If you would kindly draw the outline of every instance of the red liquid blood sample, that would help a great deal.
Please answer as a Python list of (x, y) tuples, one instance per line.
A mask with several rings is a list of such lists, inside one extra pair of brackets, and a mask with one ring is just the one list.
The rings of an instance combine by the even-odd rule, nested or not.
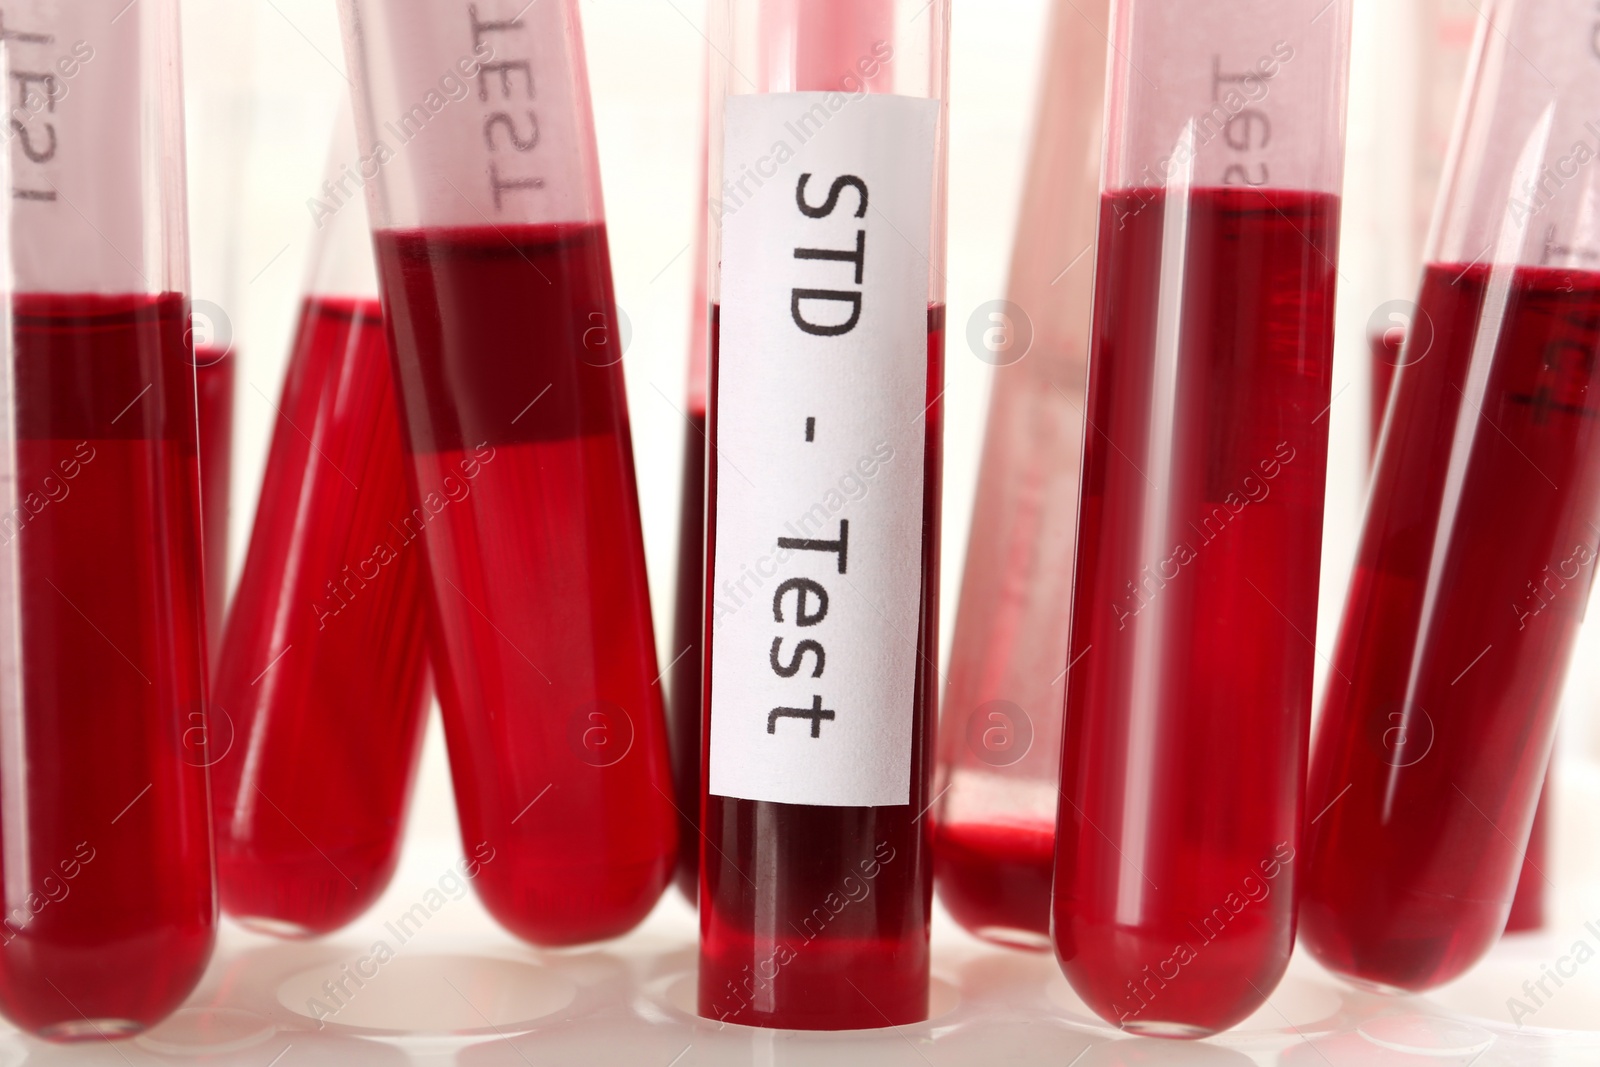
[[(701, 926), (699, 1002), (702, 1016), (750, 1025), (816, 1030), (873, 1028), (919, 1021), (927, 1017), (932, 846), (927, 796), (938, 683), (935, 666), (937, 643), (943, 368), (945, 307), (929, 307), (928, 363), (921, 588), (911, 754), (911, 803), (892, 807), (832, 807), (786, 804), (707, 795), (702, 812), (704, 837), (699, 898)], [(748, 994), (753, 963), (778, 960), (770, 1000), (788, 1007), (775, 1012)], [(844, 877), (869, 873), (870, 892), (837, 911), (815, 912), (827, 899), (839, 900)], [(713, 309), (711, 387), (715, 394), (719, 309)], [(757, 885), (767, 871), (787, 872), (790, 880), (783, 886)], [(716, 474), (714, 463), (708, 472), (708, 514), (715, 515)], [(715, 531), (712, 523), (706, 531), (707, 559), (715, 559)], [(705, 677), (710, 677), (710, 616), (707, 612)], [(702, 723), (703, 737), (710, 738), (708, 698)], [(756, 906), (776, 901), (776, 914)], [(715, 453), (714, 427), (708, 447)]]
[(205, 764), (205, 637), (203, 632), (195, 400), (186, 299), (180, 295), (19, 294), (11, 299), (16, 505), (1, 521), (0, 536), (12, 554), (15, 672), (9, 679), (16, 705), (0, 751), (0, 864), (7, 910), (0, 931), (0, 1008), (18, 1026), (56, 1039), (97, 1041), (143, 1030), (176, 1009), (197, 984), (214, 946), (215, 912)]
[(473, 884), (490, 913), (516, 935), (540, 945), (567, 945), (620, 936), (644, 918), (669, 882), (677, 852), (674, 810), (605, 229), (598, 222), (378, 231), (375, 236), (418, 520), (404, 525), (425, 540), (435, 632), (434, 663), (466, 852), (481, 864)]
[(953, 825), (937, 824), (935, 832), (935, 874), (940, 899), (957, 921), (977, 935), (1021, 948), (1041, 950), (1049, 945), (1019, 938), (1016, 931), (1030, 932), (1048, 940), (1051, 888), (1054, 866), (1055, 828), (1053, 822), (1030, 825), (962, 821)]
[[(1273, 990), (1287, 966), (1294, 939), (1295, 863), (1312, 688), (1326, 461), (1339, 200), (1329, 193), (1230, 187), (1194, 189), (1182, 205), (1153, 189), (1115, 191), (1102, 200), (1084, 474), (1071, 637), (1053, 910), (1056, 951), (1073, 989), (1102, 1017), (1132, 1032), (1191, 1038), (1226, 1029), (1250, 1015)], [(1174, 211), (1186, 222), (1179, 241), (1167, 243)]]
[(700, 739), (700, 711), (702, 700), (702, 663), (701, 642), (704, 578), (706, 411), (702, 408), (689, 411), (689, 426), (685, 436), (673, 642), (673, 654), (678, 657), (669, 670), (669, 700), (675, 803), (679, 817), (679, 856), (674, 881), (691, 904), (697, 899), (699, 875)]
[(197, 345), (195, 355), (200, 451), (200, 474), (207, 640), (213, 664), (219, 648), (227, 604), (228, 550), (236, 367), (237, 361), (233, 350)]
[(1548, 866), (1549, 816), (1553, 780), (1547, 776), (1545, 784), (1541, 791), (1504, 933), (1520, 933), (1541, 930), (1547, 922), (1546, 889), (1551, 879)]
[[(1546, 818), (1549, 793), (1548, 783), (1541, 795), (1505, 933), (1515, 933), (1541, 929), (1545, 923), (1545, 899), (1548, 877), (1544, 872), (1548, 831)], [(1405, 333), (1397, 328), (1371, 336), (1373, 362), (1371, 428), (1371, 454), (1375, 462), (1388, 401), (1402, 355)]]
[(302, 308), (247, 558), (228, 623), (214, 691), (216, 738), (228, 751), (213, 753), (213, 799), (222, 908), (247, 926), (287, 936), (309, 936), (341, 927), (365, 911), (387, 886), (397, 864), (403, 817), (419, 753), (428, 696), (423, 549), (406, 541), (402, 526), (411, 515), (383, 320), (377, 300), (312, 297)]
[(1433, 265), (1425, 272), (1420, 306), (1436, 330), (1429, 356), (1402, 368), (1340, 634), (1307, 795), (1308, 808), (1329, 810), (1310, 828), (1301, 918), (1303, 943), (1324, 965), (1362, 985), (1420, 991), (1460, 975), (1491, 947), (1506, 923), (1553, 737), (1556, 704), (1595, 570), (1600, 506), (1600, 443), (1595, 430), (1596, 355), (1600, 352), (1600, 274), (1551, 268)]

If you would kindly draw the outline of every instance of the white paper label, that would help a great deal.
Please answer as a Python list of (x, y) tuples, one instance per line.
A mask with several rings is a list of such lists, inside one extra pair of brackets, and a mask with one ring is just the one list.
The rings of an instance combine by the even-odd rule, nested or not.
[(155, 193), (147, 140), (141, 36), (162, 32), (156, 11), (113, 0), (6, 0), (0, 7), (0, 63), (3, 67), (10, 151), (6, 179), (10, 231), (4, 242), (11, 257), (9, 286), (18, 291), (144, 292), (163, 265), (147, 245), (145, 192)]
[(350, 168), (368, 181), (380, 175), (375, 215), (381, 226), (473, 226), (587, 219), (593, 217), (591, 176), (596, 168), (576, 4), (523, 0), (362, 0), (341, 5), (347, 13), (347, 33), (360, 39), (355, 79), (372, 83), (374, 91), (365, 94), (368, 111), (358, 113), (362, 155)]
[(733, 96), (727, 100), (722, 226), (720, 338), (716, 390), (716, 486), (709, 790), (717, 796), (820, 806), (887, 806), (908, 804), (921, 578), (930, 227), (937, 101), (894, 96), (794, 93)]

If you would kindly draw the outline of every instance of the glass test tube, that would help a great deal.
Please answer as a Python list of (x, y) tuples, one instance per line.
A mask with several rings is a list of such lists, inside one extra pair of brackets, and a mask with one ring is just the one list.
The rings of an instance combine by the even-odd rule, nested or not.
[[(693, 286), (686, 400), (682, 487), (674, 613), (667, 707), (675, 804), (680, 822), (675, 884), (691, 905), (697, 901), (699, 874), (699, 832), (702, 686), (705, 573), (705, 479), (708, 379), (709, 309), (707, 299), (707, 257), (709, 220), (704, 215), (709, 196), (706, 153), (702, 142), (699, 210), (692, 269)], [(704, 91), (709, 103), (709, 50)], [(703, 143), (709, 130), (702, 129)]]
[(619, 936), (647, 915), (670, 879), (676, 854), (676, 830), (611, 276), (576, 0), (341, 0), (346, 45), (354, 75), (361, 176), (367, 183), (414, 504), (423, 508), (435, 643), (433, 659), (466, 851), (492, 853), (474, 882), (488, 910), (518, 937), (552, 946)]
[(216, 928), (207, 799), (206, 644), (200, 556), (195, 370), (189, 345), (182, 114), (176, 5), (170, 0), (14, 0), (0, 12), (10, 138), (5, 171), (3, 331), (7, 374), (0, 375), (0, 604), (6, 633), (0, 655), (0, 1011), (20, 1028), (54, 1039), (96, 1041), (138, 1033), (173, 1011), (195, 987), (211, 954)]
[(1053, 9), (1032, 153), (1011, 266), (1009, 306), (990, 316), (995, 339), (987, 357), (997, 363), (940, 728), (935, 817), (935, 884), (941, 900), (962, 926), (984, 938), (1019, 947), (1048, 949), (1063, 698), (1082, 443), (1101, 148), (1109, 0), (1058, 0)]
[(183, 33), (190, 46), (184, 48), (185, 83), (198, 89), (185, 98), (188, 145), (190, 246), (194, 296), (192, 314), (197, 375), (202, 519), (208, 639), (213, 668), (219, 651), (227, 601), (236, 371), (238, 356), (231, 317), (241, 310), (239, 247), (245, 211), (241, 210), (254, 105), (250, 58), (254, 6), (230, 0), (185, 0), (180, 5)]
[(1283, 974), (1293, 945), (1296, 853), (1311, 698), (1326, 460), (1349, 12), (1347, 2), (1244, 0), (1211, 3), (1197, 23), (1186, 0), (1114, 0), (1105, 158), (1067, 691), (1053, 906), (1055, 948), (1071, 985), (1093, 1010), (1124, 1030), (1190, 1038), (1229, 1028), (1259, 1007)]
[(228, 599), (228, 554), (236, 383), (237, 347), (230, 345), (224, 348), (204, 343), (197, 338), (194, 344), (197, 386), (197, 419), (199, 438), (205, 598), (207, 609), (208, 648), (214, 659), (221, 640)]
[[(1479, 6), (1471, 0), (1426, 0), (1425, 9), (1432, 17), (1433, 42), (1424, 59), (1429, 77), (1421, 163), (1415, 174), (1417, 190), (1413, 200), (1416, 231), (1414, 247), (1419, 257), (1424, 246), (1456, 114), (1479, 20)], [(1553, 753), (1545, 775), (1518, 885), (1506, 926), (1508, 934), (1541, 929), (1546, 923), (1546, 900), (1551, 883), (1545, 875), (1557, 760)], [(1390, 336), (1388, 354), (1398, 358), (1401, 338)], [(1381, 403), (1386, 405), (1394, 368), (1389, 366)], [(1374, 457), (1376, 452), (1378, 428), (1373, 431)], [(1380, 423), (1384, 407), (1377, 408)]]
[(704, 832), (701, 849), (699, 1007), (703, 1016), (751, 1025), (808, 1029), (866, 1028), (917, 1021), (928, 1014), (928, 924), (931, 901), (930, 732), (937, 691), (938, 541), (944, 305), (944, 154), (947, 4), (880, 0), (725, 0), (713, 6), (720, 64), (713, 69), (711, 159), (714, 258), (710, 430)]
[(1431, 329), (1410, 336), (1396, 383), (1317, 737), (1306, 805), (1320, 816), (1308, 828), (1308, 869), (1301, 914), (1303, 943), (1325, 966), (1365, 986), (1419, 991), (1458, 975), (1488, 951), (1506, 922), (1553, 739), (1557, 701), (1600, 551), (1600, 453), (1594, 396), (1600, 383), (1600, 234), (1592, 210), (1596, 141), (1588, 120), (1600, 82), (1600, 56), (1591, 46), (1594, 6), (1573, 0), (1538, 3), (1499, 1), (1486, 8), (1423, 272), (1417, 318)]
[[(1416, 56), (1421, 76), (1418, 123), (1413, 151), (1410, 239), (1403, 262), (1414, 279), (1425, 245), (1479, 19), (1479, 6), (1471, 0), (1417, 0), (1422, 23)], [(1523, 869), (1506, 927), (1508, 934), (1538, 929), (1544, 925), (1547, 881), (1544, 871), (1554, 767), (1552, 756), (1530, 837)], [(1371, 429), (1373, 459), (1406, 334), (1405, 325), (1397, 323), (1372, 336), (1373, 376)]]
[(213, 754), (213, 806), (222, 907), (246, 926), (290, 937), (322, 934), (357, 918), (382, 892), (394, 871), (428, 703), (424, 550), (417, 542), (428, 517), (409, 503), (394, 390), (364, 200), (359, 187), (344, 175), (358, 166), (352, 120), (346, 110), (339, 119), (325, 183), (311, 202), (317, 227), (309, 280), (283, 388), (249, 550), (230, 613), (214, 686), (214, 705), (231, 720), (231, 748)]
[[(1373, 266), (1389, 277), (1389, 293), (1410, 295), (1420, 266), (1478, 23), (1479, 7), (1473, 0), (1411, 0), (1395, 12), (1406, 24), (1401, 53), (1413, 72), (1412, 96), (1399, 109), (1397, 129), (1390, 129), (1384, 160), (1394, 165), (1377, 176), (1383, 182), (1379, 193), (1386, 208), (1394, 206), (1388, 221), (1393, 225)], [(1545, 849), (1554, 770), (1551, 760), (1506, 932), (1513, 933), (1539, 929), (1545, 922)], [(1375, 459), (1396, 369), (1413, 314), (1394, 306), (1384, 320), (1372, 323), (1369, 427), (1371, 455)], [(1385, 115), (1393, 115), (1394, 82), (1386, 80), (1383, 87)]]

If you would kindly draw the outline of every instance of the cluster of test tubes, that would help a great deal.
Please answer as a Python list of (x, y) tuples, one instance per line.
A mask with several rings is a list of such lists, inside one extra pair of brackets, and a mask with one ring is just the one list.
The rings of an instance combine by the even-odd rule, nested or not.
[(1053, 5), (1008, 297), (996, 321), (989, 415), (947, 666), (939, 667), (951, 0), (712, 0), (675, 602), (658, 661), (600, 170), (578, 0), (337, 0), (351, 87), (337, 124), (249, 546), (229, 597), (226, 560), (236, 353), (227, 325), (189, 281), (190, 261), (226, 289), (240, 174), (185, 194), (184, 113), (239, 104), (180, 82), (180, 0), (11, 0), (0, 13), (10, 121), (0, 426), (0, 1014), (54, 1041), (124, 1039), (156, 1025), (189, 998), (213, 954), (219, 915), (278, 939), (315, 939), (358, 921), (394, 877), (431, 705), (440, 706), (464, 854), (481, 905), (510, 935), (543, 949), (593, 944), (638, 928), (672, 886), (699, 917), (698, 1012), (720, 1023), (797, 1030), (875, 1029), (928, 1019), (934, 898), (970, 933), (1013, 951), (1053, 952), (1077, 997), (1110, 1025), (1137, 1036), (1202, 1039), (1251, 1017), (1283, 978), (1295, 944), (1349, 984), (1388, 995), (1430, 990), (1468, 971), (1506, 933), (1543, 923), (1546, 784), (1562, 687), (1600, 554), (1600, 269), (1588, 104), (1600, 91), (1590, 2), (1406, 0), (1421, 50), (1386, 282), (1414, 313), (1370, 330), (1370, 491), (1335, 645), (1317, 681), (1352, 0), (1061, 0)]

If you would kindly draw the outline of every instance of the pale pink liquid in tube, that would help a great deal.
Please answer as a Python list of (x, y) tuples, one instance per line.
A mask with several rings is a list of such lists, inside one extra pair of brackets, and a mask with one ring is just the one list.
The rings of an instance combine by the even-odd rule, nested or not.
[(976, 356), (994, 365), (990, 407), (941, 720), (935, 813), (935, 888), (950, 913), (968, 930), (999, 943), (1040, 950), (1048, 947), (1067, 634), (1070, 615), (1094, 260), (1090, 253), (1096, 229), (1109, 3), (1059, 0), (1052, 14), (1029, 172), (1013, 251), (1007, 304), (991, 306)]

